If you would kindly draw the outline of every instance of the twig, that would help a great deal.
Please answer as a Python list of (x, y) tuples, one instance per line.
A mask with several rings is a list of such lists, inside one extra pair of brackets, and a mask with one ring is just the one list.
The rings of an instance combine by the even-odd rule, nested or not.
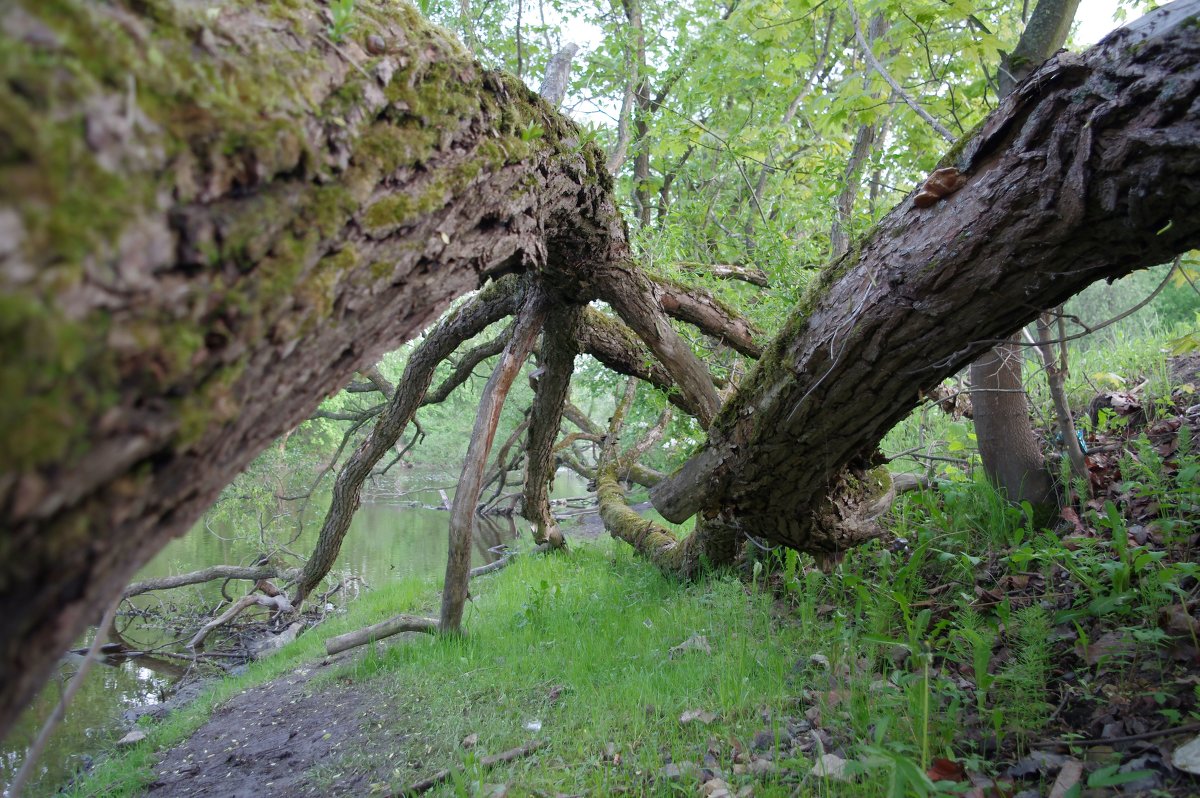
[(855, 6), (850, 2), (849, 7), (853, 22), (856, 37), (865, 57), (877, 73), (885, 80), (895, 93), (903, 99), (905, 103), (947, 141), (952, 144), (956, 142), (956, 137), (922, 107), (916, 101), (895, 79), (875, 56), (862, 31)]
[[(544, 746), (544, 741), (534, 741), (525, 745), (497, 754), (480, 758), (477, 764), (481, 767), (492, 767), (498, 764), (503, 764), (528, 755)], [(388, 793), (389, 798), (396, 795), (406, 796), (421, 794), (446, 781), (451, 777), (452, 770), (447, 769), (438, 772), (434, 775), (412, 785), (397, 793)]]
[(1076, 740), (1064, 739), (1046, 741), (1036, 744), (1037, 748), (1065, 746), (1085, 747), (1133, 742), (1200, 731), (1200, 723), (1192, 723), (1177, 727), (1150, 731), (1137, 734), (1115, 737)]
[(43, 724), (38, 736), (30, 747), (21, 766), (5, 794), (10, 798), (18, 798), (23, 788), (34, 771), (37, 762), (43, 752), (51, 734), (65, 716), (66, 708), (81, 686), (106, 639), (108, 629), (112, 626), (115, 615), (122, 598), (118, 597), (107, 609), (98, 627), (94, 638), (78, 670), (68, 684), (56, 708)]

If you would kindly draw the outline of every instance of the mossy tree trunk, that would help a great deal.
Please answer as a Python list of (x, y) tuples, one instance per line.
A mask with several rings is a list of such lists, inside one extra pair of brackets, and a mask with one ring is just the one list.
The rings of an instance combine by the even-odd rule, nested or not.
[(485, 70), (407, 4), (356, 6), (354, 32), (334, 49), (316, 4), (231, 3), (215, 8), (170, 0), (100, 4), (77, 0), (23, 0), (6, 6), (0, 44), (0, 538), (0, 730), (6, 729), (58, 656), (146, 559), (193, 523), (228, 481), (273, 438), (296, 425), (355, 372), (432, 322), (454, 298), (505, 272), (534, 267), (570, 276), (629, 255), (600, 151), (580, 138), (575, 128), (513, 78)]
[(358, 7), (354, 34), (334, 50), (316, 14), (279, 4), (228, 4), (214, 16), (194, 4), (159, 0), (135, 4), (21, 0), (5, 12), (0, 88), (0, 302), (0, 711), (5, 730), (63, 649), (168, 539), (183, 532), (248, 460), (361, 368), (435, 318), (453, 297), (512, 270), (533, 274), (555, 307), (604, 297), (641, 338), (702, 420), (716, 416), (707, 446), (659, 491), (669, 518), (705, 510), (696, 535), (675, 548), (705, 553), (664, 567), (727, 559), (745, 532), (802, 549), (835, 550), (855, 541), (885, 485), (873, 483), (867, 452), (928, 387), (1034, 316), (1094, 280), (1151, 265), (1200, 243), (1200, 73), (1195, 1), (1164, 12), (1084, 57), (1061, 56), (1018, 89), (955, 157), (967, 186), (930, 208), (904, 201), (861, 247), (830, 268), (719, 415), (711, 380), (666, 322), (652, 286), (631, 261), (601, 153), (578, 137), (574, 127), (513, 79), (484, 70), (406, 5)]

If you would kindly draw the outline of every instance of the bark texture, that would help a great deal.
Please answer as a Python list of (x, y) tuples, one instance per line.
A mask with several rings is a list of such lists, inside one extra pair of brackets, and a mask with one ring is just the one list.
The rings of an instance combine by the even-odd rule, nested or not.
[(294, 601), (299, 606), (332, 568), (360, 502), (362, 485), (380, 459), (392, 449), (425, 399), (437, 367), (457, 346), (481, 332), (491, 324), (515, 312), (525, 296), (516, 277), (507, 276), (485, 288), (442, 321), (413, 352), (406, 365), (398, 388), (392, 395), (370, 432), (339, 471), (318, 539), (296, 585)]
[(526, 464), (521, 514), (533, 524), (534, 543), (541, 544), (548, 541), (560, 546), (564, 539), (550, 511), (549, 488), (555, 472), (554, 444), (558, 434), (568, 396), (577, 348), (577, 332), (582, 316), (582, 307), (566, 306), (554, 310), (549, 314), (542, 339), (540, 367), (535, 385), (535, 394), (529, 420), (529, 434), (526, 446)]
[(483, 390), (473, 430), (451, 509), (449, 528), (449, 549), (440, 618), (440, 631), (444, 633), (458, 633), (467, 595), (470, 567), (470, 547), (477, 506), (483, 485), (484, 473), (505, 399), (516, 377), (532, 350), (539, 332), (549, 311), (550, 299), (538, 284), (533, 284), (527, 292), (525, 303), (515, 321), (511, 338)]

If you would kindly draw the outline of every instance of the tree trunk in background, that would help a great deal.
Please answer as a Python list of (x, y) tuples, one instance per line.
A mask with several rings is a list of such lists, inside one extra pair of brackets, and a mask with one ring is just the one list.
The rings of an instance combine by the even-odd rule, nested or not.
[[(1053, 479), (1045, 465), (1040, 442), (1031, 424), (1023, 377), (1021, 345), (1014, 339), (995, 348), (971, 364), (969, 373), (977, 441), (983, 466), (990, 481), (1013, 502), (1029, 501), (1035, 508), (1053, 506), (1057, 501)], [(1080, 0), (1040, 0), (1014, 52), (1002, 60), (999, 81), (999, 97), (1005, 99), (1018, 84), (1064, 45)]]
[[(877, 125), (873, 122), (859, 126), (843, 176), (842, 190), (838, 196), (837, 207), (830, 233), (831, 260), (840, 259), (850, 247), (850, 236), (847, 229), (852, 219), (853, 209), (859, 192), (862, 174), (879, 138)], [(882, 14), (876, 13), (870, 21), (866, 35), (868, 48), (887, 32), (888, 24)], [(869, 88), (869, 81), (864, 81), (864, 89)], [(876, 100), (880, 95), (876, 93), (871, 95)], [(863, 75), (871, 75), (866, 70)]]
[(990, 350), (970, 365), (971, 395), (976, 436), (985, 472), (994, 485), (1012, 502), (1019, 503), (1027, 501), (1036, 508), (1051, 506), (1057, 501), (1054, 480), (1044, 464), (1041, 442), (1031, 426), (1029, 407), (1023, 382), (1023, 347), (1015, 340)]
[[(534, 272), (557, 304), (582, 304), (629, 281), (628, 315), (638, 314), (647, 290), (631, 262), (600, 151), (579, 139), (575, 128), (511, 78), (484, 71), (406, 4), (357, 7), (354, 36), (335, 51), (323, 41), (325, 21), (281, 4), (225, 5), (214, 19), (200, 5), (151, 0), (139, 16), (114, 3), (21, 1), (5, 9), (0, 88), (0, 226), (6, 231), (0, 258), (0, 730), (6, 730), (63, 649), (170, 537), (185, 531), (243, 465), (353, 374), (437, 316), (451, 298), (507, 271)], [(1189, 0), (1153, 13), (1084, 56), (1061, 55), (1019, 87), (952, 160), (967, 178), (964, 189), (927, 208), (906, 199), (878, 226), (859, 254), (828, 269), (714, 423), (709, 442), (669, 483), (680, 504), (717, 510), (698, 532), (703, 550), (723, 556), (742, 529), (806, 550), (843, 546), (850, 539), (824, 528), (828, 495), (925, 389), (987, 349), (976, 342), (1002, 337), (1094, 280), (1149, 266), (1200, 244), (1200, 31), (1191, 23), (1200, 2)], [(385, 39), (388, 54), (371, 58), (356, 44), (370, 34)], [(657, 335), (658, 319), (640, 320)]]

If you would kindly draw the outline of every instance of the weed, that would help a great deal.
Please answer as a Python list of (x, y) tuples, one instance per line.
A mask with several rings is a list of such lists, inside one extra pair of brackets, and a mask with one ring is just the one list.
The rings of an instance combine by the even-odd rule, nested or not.
[(351, 31), (355, 24), (354, 16), (355, 6), (355, 0), (334, 0), (330, 5), (330, 12), (332, 20), (327, 32), (330, 38), (335, 42), (341, 43)]

